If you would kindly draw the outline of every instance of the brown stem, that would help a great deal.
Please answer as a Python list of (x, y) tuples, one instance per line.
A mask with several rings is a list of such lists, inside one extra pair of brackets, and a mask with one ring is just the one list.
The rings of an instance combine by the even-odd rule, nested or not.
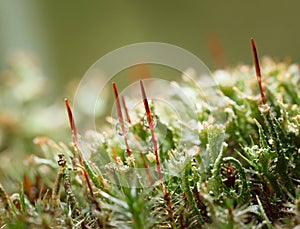
[[(69, 104), (68, 99), (65, 99), (65, 102), (68, 114), (70, 125), (72, 133), (72, 140), (74, 148), (78, 156), (79, 161), (81, 166), (84, 168), (83, 160), (78, 147), (78, 141), (77, 134), (78, 134), (77, 130), (73, 116), (72, 111)], [(86, 180), (89, 190), (92, 196), (94, 196), (92, 189), (87, 173), (85, 169), (83, 169), (84, 176)]]
[(252, 49), (253, 53), (255, 69), (256, 69), (256, 74), (258, 83), (261, 96), (262, 102), (265, 106), (265, 103), (266, 105), (265, 96), (262, 88), (261, 75), (260, 67), (258, 57), (255, 43), (253, 38), (251, 38)]
[(276, 219), (273, 213), (272, 208), (268, 195), (265, 191), (258, 187), (252, 187), (250, 190), (253, 192), (257, 192), (262, 194), (266, 202), (267, 208), (266, 207), (267, 212), (270, 217), (273, 223), (274, 222), (275, 222)]
[(112, 83), (112, 88), (113, 86), (115, 100), (116, 104), (116, 108), (118, 116), (118, 119), (121, 126), (122, 132), (123, 135), (126, 148), (126, 149), (128, 156), (131, 156), (131, 151), (130, 151), (127, 139), (126, 131), (124, 123), (124, 121), (121, 108), (118, 92), (117, 88), (115, 83)]
[(180, 213), (179, 217), (179, 221), (180, 229), (185, 229), (186, 228), (184, 222), (184, 210), (181, 210)]
[(143, 83), (140, 79), (140, 84), (143, 101), (145, 109), (148, 122), (150, 131), (151, 133), (151, 139), (153, 143), (154, 152), (156, 159), (156, 163), (158, 175), (159, 180), (162, 181), (161, 171), (159, 159), (158, 152), (158, 148), (156, 139), (154, 133), (153, 121), (152, 120), (151, 113), (148, 102), (146, 94)]
[(193, 194), (195, 198), (195, 201), (199, 210), (200, 210), (200, 212), (205, 221), (208, 222), (210, 221), (210, 218), (209, 218), (206, 205), (204, 204), (202, 199), (203, 199), (200, 194), (197, 188), (198, 187), (194, 187), (192, 190)]
[(125, 100), (124, 96), (120, 97), (122, 98), (122, 103), (125, 113), (126, 118), (128, 123), (131, 124), (131, 121), (128, 111)]
[(174, 228), (174, 213), (172, 207), (172, 201), (170, 195), (170, 193), (166, 190), (165, 189), (164, 198), (166, 205), (167, 209), (165, 210), (167, 210), (170, 222), (169, 221), (171, 228)]
[(57, 175), (52, 191), (52, 204), (54, 208), (55, 209), (57, 209), (59, 207), (60, 203), (60, 185), (64, 175), (66, 167), (66, 160), (63, 154), (59, 154), (59, 159), (58, 161), (59, 169), (57, 173)]
[[(85, 178), (90, 194), (95, 205), (98, 211), (102, 211), (101, 210), (100, 206), (94, 195), (92, 187), (86, 170), (84, 166), (83, 160), (78, 147), (77, 129), (75, 123), (73, 116), (72, 111), (69, 104), (68, 99), (65, 99), (65, 102), (68, 114), (70, 125), (72, 133), (72, 140), (74, 148), (74, 149), (77, 153), (80, 164), (82, 167), (83, 174)], [(101, 226), (99, 222), (100, 228)]]
[(74, 147), (78, 148), (78, 140), (77, 136), (78, 134), (77, 130), (73, 116), (72, 111), (70, 107), (70, 105), (67, 98), (65, 98), (65, 102), (68, 114), (70, 125), (72, 133), (72, 142), (74, 146)]
[(64, 187), (67, 197), (67, 203), (70, 208), (71, 208), (72, 212), (72, 218), (78, 217), (81, 213), (81, 212), (78, 205), (76, 198), (73, 192), (71, 183), (70, 178), (68, 173), (67, 171), (64, 175)]

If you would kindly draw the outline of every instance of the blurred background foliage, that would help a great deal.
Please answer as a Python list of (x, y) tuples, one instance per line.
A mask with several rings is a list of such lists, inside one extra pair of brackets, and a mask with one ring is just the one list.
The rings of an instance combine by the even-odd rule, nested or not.
[(78, 1), (74, 1), (2, 0), (0, 3), (0, 49), (1, 67), (5, 66), (6, 60), (13, 52), (22, 50), (35, 54), (48, 78), (58, 80), (62, 83), (55, 83), (54, 91), (61, 91), (68, 80), (82, 77), (86, 70), (98, 59), (107, 53), (120, 47), (138, 42), (153, 41), (170, 43), (182, 47), (195, 54), (200, 58), (211, 68), (217, 67), (210, 46), (211, 40), (217, 38), (221, 44), (224, 55), (225, 64), (231, 65), (241, 61), (252, 64), (252, 57), (249, 51), (249, 38), (253, 36), (257, 40), (260, 54), (265, 54), (282, 59), (287, 56), (291, 57), (296, 63), (300, 59), (299, 44), (300, 37), (299, 24), (299, 14), (300, 2), (271, 0), (261, 1), (241, 1), (237, 0), (227, 1), (180, 1), (176, 0), (156, 1), (140, 1), (136, 0), (126, 1)]
[(67, 117), (64, 110), (63, 97), (72, 97), (78, 82), (90, 66), (101, 57), (107, 53), (123, 46), (139, 42), (155, 41), (168, 43), (179, 46), (195, 54), (211, 69), (234, 65), (241, 62), (252, 63), (252, 56), (250, 46), (250, 37), (255, 37), (259, 48), (259, 55), (269, 55), (281, 60), (289, 56), (297, 63), (300, 59), (300, 46), (299, 13), (300, 1), (240, 1), (236, 0), (228, 1), (181, 1), (177, 0), (153, 1), (100, 1), (92, 0), (88, 1), (0, 0), (0, 106), (0, 148), (2, 165), (8, 163), (6, 155), (19, 155), (21, 149), (26, 152), (32, 150), (32, 138), (37, 135), (47, 135), (57, 140), (71, 140), (64, 137), (68, 127)]

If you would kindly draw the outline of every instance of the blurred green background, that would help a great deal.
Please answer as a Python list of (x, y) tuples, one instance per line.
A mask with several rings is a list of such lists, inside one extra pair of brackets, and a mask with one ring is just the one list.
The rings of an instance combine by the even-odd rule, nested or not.
[(99, 58), (109, 52), (122, 46), (139, 42), (151, 41), (164, 42), (180, 46), (195, 54), (211, 68), (218, 67), (222, 64), (216, 62), (209, 47), (209, 40), (214, 40), (211, 45), (220, 42), (224, 57), (223, 64), (232, 65), (241, 62), (252, 63), (252, 59), (249, 39), (253, 36), (256, 40), (260, 55), (268, 55), (282, 59), (288, 56), (298, 63), (300, 59), (299, 44), (300, 36), (299, 17), (300, 1), (242, 1), (238, 0), (228, 1), (199, 1), (194, 0), (188, 1), (169, 0), (161, 1), (141, 1), (137, 0), (123, 1), (99, 1), (92, 0), (88, 1), (0, 0), (0, 49), (1, 67), (5, 66), (5, 59), (16, 50), (24, 50), (35, 54), (46, 76), (52, 79), (60, 79), (52, 90), (61, 91), (64, 87), (64, 83), (70, 79), (81, 78), (87, 69)]

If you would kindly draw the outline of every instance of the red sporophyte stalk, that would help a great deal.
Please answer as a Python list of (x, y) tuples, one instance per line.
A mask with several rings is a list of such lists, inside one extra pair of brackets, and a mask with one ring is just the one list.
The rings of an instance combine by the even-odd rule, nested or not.
[[(72, 133), (72, 142), (75, 148), (77, 149), (78, 147), (78, 140), (77, 136), (78, 134), (77, 130), (73, 116), (72, 111), (70, 107), (70, 105), (67, 98), (65, 98), (65, 102), (68, 114), (70, 125), (70, 126)], [(80, 154), (79, 157), (81, 157)]]
[(122, 135), (123, 135), (126, 148), (126, 149), (128, 156), (131, 156), (131, 151), (130, 151), (127, 139), (127, 135), (124, 123), (124, 121), (121, 108), (118, 92), (117, 88), (115, 83), (112, 83), (112, 88), (113, 86), (115, 100), (116, 104), (116, 108), (118, 116), (118, 119), (121, 126), (122, 131)]
[[(78, 141), (77, 134), (78, 134), (77, 130), (73, 116), (72, 111), (69, 104), (68, 99), (65, 99), (65, 102), (68, 114), (70, 125), (72, 133), (72, 142), (75, 150), (78, 155), (79, 162), (82, 167), (83, 168), (84, 168), (83, 161), (82, 157), (79, 151), (78, 145)], [(93, 193), (89, 179), (85, 169), (83, 169), (84, 175), (86, 180), (92, 196), (93, 196)]]
[[(149, 172), (148, 166), (143, 154), (141, 153), (143, 152), (139, 152), (140, 154), (140, 156), (142, 160), (144, 167), (146, 170), (147, 176), (148, 174), (149, 182), (152, 183), (153, 181), (153, 180)], [(128, 123), (131, 124), (131, 121), (128, 111), (126, 104), (126, 102), (124, 96), (121, 97), (122, 101), (122, 104), (125, 112), (126, 118)]]
[(259, 62), (256, 48), (255, 43), (253, 38), (251, 38), (252, 49), (253, 53), (255, 69), (256, 69), (256, 74), (258, 82), (260, 92), (262, 100), (262, 103), (265, 105), (266, 104), (265, 97), (262, 87), (261, 76), (261, 74)]
[(153, 121), (151, 116), (151, 112), (149, 106), (146, 94), (143, 83), (140, 79), (140, 84), (142, 96), (143, 101), (145, 109), (148, 122), (149, 127), (151, 134), (151, 139), (153, 144), (154, 152), (156, 159), (156, 163), (158, 175), (158, 177), (160, 181), (162, 180), (160, 164), (159, 159), (158, 152), (158, 148), (156, 139), (154, 133)]
[(97, 210), (100, 210), (100, 207), (98, 202), (96, 201), (91, 184), (87, 173), (84, 167), (84, 165), (83, 160), (78, 147), (78, 139), (77, 134), (78, 134), (77, 130), (73, 116), (72, 111), (69, 104), (68, 99), (65, 99), (65, 102), (68, 114), (70, 125), (72, 133), (72, 142), (75, 150), (78, 156), (79, 162), (82, 168), (83, 174), (87, 183), (89, 191), (95, 204), (97, 208)]
[(124, 96), (120, 97), (122, 98), (122, 103), (125, 113), (126, 118), (128, 123), (131, 124), (131, 121), (128, 111), (125, 100)]

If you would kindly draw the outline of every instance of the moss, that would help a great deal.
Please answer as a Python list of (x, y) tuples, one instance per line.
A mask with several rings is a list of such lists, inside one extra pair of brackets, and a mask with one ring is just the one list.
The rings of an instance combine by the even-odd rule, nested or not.
[[(60, 228), (187, 228), (247, 228), (251, 226), (258, 227), (293, 227), (299, 224), (300, 174), (300, 123), (299, 94), (300, 75), (298, 65), (276, 62), (269, 58), (262, 60), (262, 78), (257, 87), (252, 67), (241, 65), (235, 68), (215, 72), (214, 75), (231, 77), (230, 81), (223, 83), (218, 90), (225, 102), (211, 112), (206, 101), (199, 99), (194, 106), (202, 108), (190, 121), (196, 126), (193, 132), (197, 134), (197, 139), (187, 137), (184, 145), (180, 143), (180, 129), (174, 120), (165, 124), (158, 114), (151, 116), (146, 94), (142, 97), (146, 107), (149, 129), (143, 126), (145, 111), (140, 111), (142, 118), (135, 123), (130, 121), (128, 135), (122, 126), (122, 135), (127, 135), (129, 148), (133, 138), (141, 144), (136, 153), (128, 149), (129, 154), (125, 154), (120, 142), (116, 141), (113, 133), (104, 134), (95, 132), (91, 133), (101, 137), (101, 142), (92, 138), (86, 143), (90, 151), (89, 155), (84, 155), (69, 104), (68, 109), (73, 137), (73, 146), (69, 147), (46, 138), (39, 138), (34, 142), (40, 146), (39, 153), (40, 157), (32, 156), (28, 163), (39, 179), (34, 181), (25, 175), (20, 188), (8, 194), (0, 184), (0, 226), (16, 227), (43, 228), (55, 227)], [(166, 132), (165, 140), (154, 139), (152, 131), (156, 130), (150, 117), (156, 117), (159, 132)], [(216, 122), (214, 115), (226, 116), (225, 121), (221, 124)], [(197, 92), (197, 87), (190, 84), (183, 87), (190, 92)], [(157, 140), (158, 146), (145, 148)], [(151, 106), (151, 112), (155, 114), (155, 101)], [(126, 113), (126, 121), (130, 118)]]

